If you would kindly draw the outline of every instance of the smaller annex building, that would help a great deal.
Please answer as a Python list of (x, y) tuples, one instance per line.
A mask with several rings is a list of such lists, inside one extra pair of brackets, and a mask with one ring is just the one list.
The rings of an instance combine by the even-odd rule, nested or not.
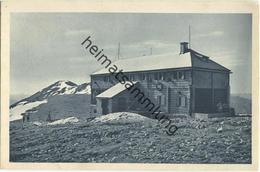
[[(161, 112), (169, 114), (187, 114), (191, 115), (194, 113), (217, 113), (228, 112), (230, 108), (230, 84), (230, 70), (212, 60), (207, 56), (188, 48), (188, 42), (180, 42), (180, 53), (145, 56), (118, 60), (114, 64), (124, 71), (121, 80), (124, 79), (125, 83), (123, 84), (105, 68), (91, 74), (91, 102), (94, 113), (103, 114), (114, 112), (126, 111), (133, 112), (144, 113), (154, 105), (154, 110), (159, 106)], [(135, 91), (132, 93), (125, 87), (126, 83), (140, 89), (142, 93)], [(150, 101), (143, 102), (142, 92)]]

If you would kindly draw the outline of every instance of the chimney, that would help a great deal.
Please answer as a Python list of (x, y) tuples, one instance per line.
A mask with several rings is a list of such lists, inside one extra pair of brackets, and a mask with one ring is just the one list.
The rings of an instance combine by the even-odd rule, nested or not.
[(189, 52), (188, 43), (189, 42), (181, 42), (180, 45), (180, 54), (186, 54), (184, 53)]

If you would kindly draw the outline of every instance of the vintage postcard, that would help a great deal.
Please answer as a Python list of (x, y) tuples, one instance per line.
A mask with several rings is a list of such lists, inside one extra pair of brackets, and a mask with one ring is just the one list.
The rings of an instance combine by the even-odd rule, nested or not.
[(202, 3), (191, 1), (144, 1), (140, 2), (108, 1), (60, 1), (56, 2), (46, 1), (3, 1), (1, 7), (1, 168), (15, 169), (173, 169), (178, 170), (205, 169), (210, 170), (223, 169), (252, 170), (258, 168), (258, 138), (259, 126), (258, 105), (258, 7), (256, 1), (237, 1), (223, 2), (206, 1)]

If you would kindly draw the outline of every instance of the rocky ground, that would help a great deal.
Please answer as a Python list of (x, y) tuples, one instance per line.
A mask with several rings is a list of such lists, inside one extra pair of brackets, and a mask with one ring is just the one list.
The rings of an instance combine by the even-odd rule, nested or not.
[(110, 122), (94, 122), (98, 120), (81, 121), (77, 123), (70, 123), (59, 125), (46, 125), (38, 126), (31, 123), (28, 123), (22, 127), (18, 122), (12, 122), (10, 126), (10, 162), (98, 162), (159, 163), (251, 163), (251, 117), (234, 117), (232, 118), (216, 118), (201, 122), (191, 119), (176, 119), (175, 121), (180, 127), (176, 133), (172, 136), (167, 135), (164, 128), (156, 122), (149, 119), (145, 120), (131, 122), (127, 121), (122, 122), (118, 121)]

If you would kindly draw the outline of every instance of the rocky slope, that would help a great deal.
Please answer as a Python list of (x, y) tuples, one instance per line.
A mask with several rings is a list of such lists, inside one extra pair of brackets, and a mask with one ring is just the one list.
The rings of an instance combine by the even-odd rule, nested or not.
[[(17, 125), (11, 124), (10, 135), (10, 162), (83, 162), (92, 163), (96, 162), (101, 163), (165, 163), (212, 163), (217, 164), (221, 163), (231, 164), (251, 164), (251, 117), (220, 118), (210, 119), (205, 122), (201, 122), (191, 119), (187, 121), (182, 121), (184, 123), (173, 136), (168, 136), (163, 129), (157, 122), (150, 119), (135, 121), (136, 116), (130, 115), (126, 122), (126, 115), (121, 116), (114, 114), (110, 116), (109, 120), (99, 117), (91, 121), (80, 121), (77, 123), (69, 123), (62, 125), (38, 126), (28, 123), (22, 127)], [(177, 126), (181, 122), (176, 120)]]

